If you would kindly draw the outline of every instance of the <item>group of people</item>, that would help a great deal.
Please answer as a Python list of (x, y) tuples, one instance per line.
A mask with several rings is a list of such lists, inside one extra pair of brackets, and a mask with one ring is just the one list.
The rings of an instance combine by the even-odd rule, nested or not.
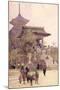
[(38, 83), (39, 74), (36, 70), (34, 73), (31, 73), (29, 68), (27, 67), (21, 66), (20, 71), (19, 81), (21, 84), (23, 80), (24, 85), (27, 80), (28, 84), (30, 81), (31, 86), (33, 84), (33, 80), (35, 80), (35, 83)]
[[(33, 73), (32, 74), (30, 70), (27, 66), (23, 66), (23, 64), (20, 68), (20, 72), (19, 81), (21, 85), (22, 81), (25, 85), (26, 81), (27, 81), (28, 84), (30, 81), (31, 86), (33, 83), (34, 80), (37, 85), (38, 83), (39, 78), (38, 65), (37, 66), (37, 67)], [(43, 73), (45, 76), (46, 72), (46, 68), (43, 69)]]

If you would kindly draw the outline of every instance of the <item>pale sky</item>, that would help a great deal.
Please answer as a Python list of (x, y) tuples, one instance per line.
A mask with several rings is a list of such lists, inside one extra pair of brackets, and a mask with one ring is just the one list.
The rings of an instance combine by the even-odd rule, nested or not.
[[(27, 25), (27, 26), (31, 26), (44, 27), (44, 28), (46, 32), (51, 34), (52, 35), (44, 38), (44, 43), (46, 43), (48, 45), (52, 45), (54, 42), (55, 46), (58, 46), (58, 5), (44, 4), (29, 3), (20, 3), (20, 12), (22, 16), (29, 20), (28, 24)], [(9, 2), (9, 21), (10, 21), (14, 18), (18, 16), (19, 10), (19, 5), (18, 7), (19, 3), (17, 2)], [(9, 30), (13, 27), (11, 26), (13, 25), (9, 24)]]

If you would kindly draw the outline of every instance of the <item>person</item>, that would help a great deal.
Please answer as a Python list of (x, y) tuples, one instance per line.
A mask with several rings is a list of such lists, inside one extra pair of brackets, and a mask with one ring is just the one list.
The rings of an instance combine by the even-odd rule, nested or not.
[(29, 71), (29, 69), (27, 66), (25, 68), (26, 78)]
[(25, 84), (25, 76), (26, 78), (25, 73), (24, 64), (22, 64), (20, 68), (20, 73), (19, 80), (20, 84), (22, 79), (24, 84)]
[(45, 77), (46, 74), (46, 65), (43, 69), (43, 73)]
[(42, 63), (41, 63), (44, 76), (46, 75), (47, 66), (45, 61), (43, 60), (42, 59)]
[(22, 64), (20, 68), (20, 72), (23, 72), (24, 68), (24, 64)]
[(40, 68), (40, 65), (38, 63), (37, 65), (37, 70), (41, 69)]
[(35, 83), (38, 83), (39, 74), (37, 70), (35, 72)]
[(29, 84), (29, 80), (32, 87), (33, 78), (33, 75), (28, 74), (27, 77), (27, 81)]

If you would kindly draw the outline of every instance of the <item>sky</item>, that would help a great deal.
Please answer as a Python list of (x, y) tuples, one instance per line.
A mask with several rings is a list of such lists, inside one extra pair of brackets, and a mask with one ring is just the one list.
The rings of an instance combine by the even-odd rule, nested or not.
[[(52, 46), (52, 45), (57, 46), (58, 46), (58, 5), (48, 4), (41, 4), (37, 3), (39, 4), (35, 3), (24, 3), (20, 2), (20, 12), (23, 17), (29, 20), (29, 22), (25, 25), (30, 26), (44, 27), (44, 28), (46, 32), (51, 34), (51, 36), (45, 37), (44, 40), (44, 44)], [(19, 2), (9, 2), (9, 21), (10, 21), (14, 18), (18, 16), (19, 10)], [(13, 27), (11, 26), (13, 25), (9, 24), (9, 30)]]

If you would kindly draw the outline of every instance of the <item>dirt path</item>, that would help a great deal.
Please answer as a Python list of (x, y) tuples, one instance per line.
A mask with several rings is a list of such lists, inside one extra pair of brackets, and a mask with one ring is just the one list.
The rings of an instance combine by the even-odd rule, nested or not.
[[(37, 84), (35, 84), (34, 80), (33, 82), (33, 86), (46, 86), (51, 85), (49, 86), (54, 85), (58, 85), (58, 71), (56, 70), (48, 70), (46, 74), (46, 76), (44, 76), (42, 71), (39, 71), (39, 83)], [(20, 84), (18, 79), (19, 77), (19, 71), (17, 70), (9, 70), (9, 88), (14, 88), (27, 87), (33, 87), (30, 85), (31, 84), (26, 82), (25, 86), (22, 82), (22, 84)]]

